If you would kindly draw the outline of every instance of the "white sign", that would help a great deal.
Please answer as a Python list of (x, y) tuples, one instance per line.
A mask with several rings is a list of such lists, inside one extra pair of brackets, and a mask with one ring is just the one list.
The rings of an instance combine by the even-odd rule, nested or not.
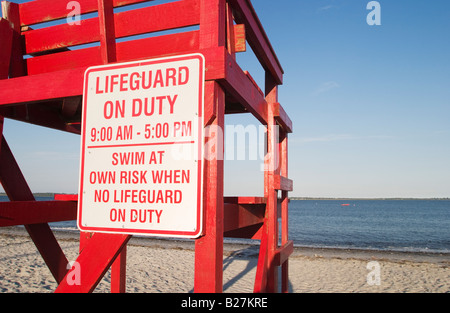
[(81, 144), (81, 158), (78, 215), (78, 228), (83, 231), (193, 238), (202, 235), (203, 165), (203, 137), (204, 59), (200, 53), (181, 56), (91, 67), (85, 72)]

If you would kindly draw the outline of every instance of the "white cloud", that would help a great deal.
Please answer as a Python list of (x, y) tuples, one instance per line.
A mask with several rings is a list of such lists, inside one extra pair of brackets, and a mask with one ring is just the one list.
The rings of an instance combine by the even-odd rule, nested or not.
[(337, 6), (333, 5), (327, 5), (319, 8), (318, 7), (318, 11), (323, 11), (331, 9)]
[(337, 82), (333, 81), (329, 81), (321, 84), (313, 93), (313, 95), (317, 95), (328, 92), (329, 91), (336, 88), (339, 88), (340, 86)]

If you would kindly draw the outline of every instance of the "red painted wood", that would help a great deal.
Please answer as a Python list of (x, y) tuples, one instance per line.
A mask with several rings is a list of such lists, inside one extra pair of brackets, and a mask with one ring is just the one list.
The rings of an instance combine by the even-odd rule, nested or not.
[[(83, 78), (86, 68), (78, 68), (74, 69), (42, 74), (34, 77), (30, 76), (19, 77), (0, 81), (0, 105), (36, 101), (40, 100), (60, 98), (74, 96), (78, 96), (82, 94), (83, 82)], [(28, 92), (16, 92), (19, 90), (25, 90)], [(49, 84), (50, 80), (53, 84)]]
[(226, 47), (226, 13), (225, 0), (200, 0), (200, 8), (201, 12), (200, 19), (200, 49), (206, 48), (219, 47)]
[(225, 203), (242, 204), (265, 204), (267, 201), (267, 199), (263, 197), (254, 197), (241, 196), (237, 197), (224, 197), (224, 201)]
[(226, 44), (228, 53), (235, 59), (235, 55), (236, 51), (235, 50), (235, 38), (234, 19), (232, 13), (232, 9), (228, 2), (227, 4), (226, 2), (226, 25), (227, 23), (226, 30)]
[(120, 253), (114, 262), (111, 267), (111, 293), (125, 293), (126, 289), (126, 266), (127, 248), (125, 245), (120, 252)]
[(293, 129), (292, 122), (282, 106), (278, 103), (272, 103), (274, 114), (276, 120), (283, 129), (284, 131), (288, 133), (292, 133)]
[(23, 53), (21, 31), (20, 25), (19, 4), (5, 1), (1, 1), (2, 12), (3, 18), (7, 19), (12, 27), (13, 31), (12, 48), (11, 50), (12, 52), (10, 63), (10, 68), (9, 77), (16, 77), (26, 75), (26, 70), (25, 63), (23, 59)]
[(8, 78), (12, 49), (13, 34), (13, 30), (11, 26), (7, 20), (0, 18), (0, 41), (2, 45), (0, 49), (0, 79), (4, 79)]
[(244, 52), (247, 50), (246, 47), (246, 40), (245, 25), (243, 24), (236, 24), (238, 25), (234, 25), (234, 40), (235, 52)]
[[(282, 191), (281, 196), (281, 241), (282, 245), (286, 245), (289, 241), (289, 204), (288, 191)], [(283, 176), (288, 177), (288, 135), (287, 131), (282, 133), (280, 140), (281, 141), (280, 148), (280, 158), (281, 162), (280, 173)], [(289, 274), (288, 270), (289, 266), (289, 262), (287, 258), (282, 264), (282, 271), (281, 288), (281, 292), (286, 293), (289, 291)], [(292, 131), (292, 124), (290, 128)], [(279, 105), (278, 108), (282, 108)]]
[[(191, 52), (198, 51), (198, 31), (189, 32), (148, 38), (125, 42), (116, 43), (117, 53), (117, 61), (122, 62), (140, 59), (166, 56)], [(100, 47), (93, 47), (82, 49), (35, 57), (27, 59), (28, 69), (29, 75), (32, 75), (74, 68), (79, 67), (92, 66), (101, 64)]]
[(268, 261), (268, 243), (267, 220), (265, 220), (262, 230), (258, 260), (255, 279), (254, 289), (254, 293), (265, 293), (267, 290), (266, 286), (267, 286)]
[(279, 175), (275, 175), (274, 179), (275, 189), (285, 191), (293, 191), (293, 181), (283, 176)]
[(52, 201), (15, 201), (11, 202), (0, 202), (0, 227), (44, 223), (64, 221), (76, 220), (77, 212), (77, 204), (74, 202)]
[[(199, 25), (199, 8), (198, 4), (199, 0), (186, 0), (166, 4), (122, 12), (114, 14), (114, 23), (106, 29), (114, 33), (116, 38), (121, 38), (134, 35), (149, 33), (195, 25)], [(42, 51), (96, 42), (101, 39), (99, 31), (99, 18), (92, 18), (80, 21), (80, 25), (71, 25), (66, 23), (59, 25), (28, 31), (23, 34), (25, 39), (26, 53), (33, 54)]]
[[(212, 112), (215, 116), (209, 127), (216, 127), (215, 136), (209, 139), (205, 153), (208, 157), (204, 161), (204, 189), (205, 235), (195, 241), (195, 268), (194, 289), (195, 293), (210, 292), (223, 292), (223, 286), (223, 192), (223, 139), (225, 104), (225, 93), (216, 81), (206, 81), (205, 86), (205, 112)], [(226, 35), (225, 31), (226, 23), (225, 0), (200, 0), (200, 49), (207, 49), (221, 47), (225, 48), (226, 42)], [(211, 154), (216, 155), (214, 159)]]
[(283, 70), (271, 44), (257, 15), (250, 1), (248, 0), (229, 0), (235, 12), (235, 19), (238, 24), (244, 24), (246, 28), (247, 40), (262, 65), (274, 78), (278, 85), (283, 83)]
[(264, 219), (265, 209), (265, 204), (241, 204), (232, 204), (228, 203), (224, 205), (224, 220), (223, 225), (224, 232), (230, 231), (251, 226), (258, 224), (263, 223)]
[[(222, 292), (223, 288), (223, 229), (224, 225), (223, 220), (224, 211), (223, 194), (223, 139), (224, 141), (223, 132), (217, 132), (214, 137), (209, 138), (205, 153), (209, 156), (205, 159), (204, 190), (205, 235), (195, 241), (195, 268), (194, 291), (200, 293)], [(205, 97), (205, 106), (217, 106), (217, 116), (211, 126), (223, 128), (224, 124), (225, 94), (219, 85), (215, 82), (205, 82), (205, 94), (214, 96), (211, 98)], [(211, 153), (216, 156), (214, 158)]]
[[(0, 80), (0, 105), (21, 103), (60, 98), (76, 96), (82, 95), (83, 77), (87, 66), (77, 68), (53, 72), (5, 80)], [(225, 57), (223, 48), (212, 48), (198, 51), (204, 55), (207, 61), (207, 66), (206, 79), (211, 80), (223, 78), (225, 74), (224, 68), (225, 66), (224, 59)], [(27, 93), (19, 93), (15, 90), (27, 90)], [(119, 57), (121, 54), (119, 45)], [(52, 84), (47, 83), (52, 80)]]
[(222, 83), (230, 94), (237, 100), (246, 107), (246, 109), (250, 112), (263, 124), (267, 124), (267, 103), (263, 96), (248, 77), (242, 70), (233, 58), (227, 53), (226, 60), (226, 79)]
[[(33, 1), (27, 2), (20, 4), (20, 13), (21, 25), (30, 25), (65, 18), (70, 13), (72, 8), (67, 9), (68, 1), (66, 0), (37, 0)], [(98, 7), (97, 0), (77, 0), (80, 4), (81, 14), (89, 13), (97, 11)], [(119, 7), (131, 4), (152, 1), (154, 0), (113, 0), (114, 7)]]
[(274, 258), (274, 263), (278, 266), (280, 266), (287, 261), (289, 257), (293, 252), (294, 248), (293, 243), (293, 241), (289, 240), (285, 243), (282, 246), (276, 250)]
[(78, 201), (78, 195), (76, 194), (55, 194), (54, 196), (54, 200), (57, 201)]
[(86, 243), (83, 249), (76, 260), (79, 264), (81, 269), (81, 284), (79, 285), (68, 283), (71, 281), (66, 278), (61, 281), (55, 292), (83, 293), (92, 292), (122, 250), (132, 236), (125, 235), (95, 233)]
[(98, 7), (100, 34), (100, 52), (102, 63), (105, 64), (112, 63), (117, 61), (116, 50), (115, 31), (113, 5), (113, 0), (98, 0)]
[[(277, 164), (279, 158), (275, 155), (278, 153), (278, 144), (275, 130), (276, 123), (274, 117), (273, 107), (269, 104), (268, 109), (268, 119), (267, 142), (268, 155), (270, 156), (267, 160), (269, 167), (265, 170), (269, 172), (266, 176), (268, 188), (266, 213), (267, 223), (267, 252), (269, 263), (268, 261), (267, 274), (267, 292), (278, 292), (278, 272), (275, 265), (274, 260), (278, 244), (278, 204), (275, 177), (279, 176), (280, 170), (279, 164)], [(276, 83), (267, 80), (267, 72), (266, 74), (266, 101), (269, 103), (278, 98), (278, 89)]]

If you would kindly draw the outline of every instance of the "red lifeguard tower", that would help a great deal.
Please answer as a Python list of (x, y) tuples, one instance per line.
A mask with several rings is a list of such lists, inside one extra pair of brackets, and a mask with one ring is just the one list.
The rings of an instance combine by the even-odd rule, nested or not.
[[(182, 0), (159, 4), (157, 0), (153, 1), (151, 6), (137, 7), (131, 5), (146, 2), (150, 0), (78, 0), (81, 16), (98, 11), (98, 16), (82, 19), (75, 25), (64, 23), (33, 29), (34, 24), (64, 19), (68, 16), (67, 0), (36, 0), (20, 4), (2, 0), (3, 17), (0, 21), (0, 129), (3, 130), (3, 117), (73, 133), (80, 134), (84, 72), (89, 66), (191, 53), (201, 53), (206, 61), (204, 112), (206, 126), (215, 125), (223, 129), (225, 113), (250, 113), (267, 128), (267, 149), (264, 197), (223, 197), (224, 174), (223, 151), (216, 151), (223, 156), (205, 161), (204, 176), (204, 236), (195, 240), (195, 292), (223, 292), (223, 237), (260, 239), (261, 243), (254, 288), (255, 292), (288, 292), (288, 258), (293, 250), (293, 243), (288, 238), (288, 194), (294, 184), (288, 178), (288, 133), (292, 133), (292, 122), (278, 101), (278, 87), (283, 81), (283, 70), (250, 1), (246, 0)], [(0, 203), (0, 226), (24, 225), (58, 284), (57, 292), (92, 292), (108, 269), (112, 267), (111, 292), (125, 292), (126, 246), (131, 236), (126, 234), (80, 233), (80, 253), (76, 261), (83, 267), (82, 285), (71, 285), (66, 278), (68, 261), (49, 227), (48, 222), (75, 220), (77, 216), (77, 196), (64, 196), (51, 201), (36, 201), (3, 135), (0, 150), (0, 181), (10, 200)], [(235, 54), (244, 50), (247, 41), (265, 71), (265, 84), (263, 93), (250, 75), (237, 64)], [(223, 136), (217, 135), (213, 139), (219, 147), (223, 143)], [(130, 37), (154, 32), (157, 36), (142, 38)], [(278, 266), (282, 268), (281, 290), (278, 285)], [(71, 48), (91, 43), (100, 44), (76, 49)], [(166, 30), (174, 30), (169, 34), (157, 34)], [(281, 217), (281, 232), (277, 225)], [(117, 40), (129, 37), (128, 41)]]

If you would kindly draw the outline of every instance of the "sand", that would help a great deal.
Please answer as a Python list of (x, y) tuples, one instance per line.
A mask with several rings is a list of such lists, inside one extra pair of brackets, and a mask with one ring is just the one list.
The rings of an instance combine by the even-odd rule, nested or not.
[[(360, 251), (321, 249), (296, 249), (289, 262), (290, 275), (289, 286), (292, 293), (450, 293), (450, 261), (448, 255), (401, 253), (383, 253), (371, 251)], [(194, 244), (189, 241), (172, 241), (138, 238), (134, 237), (128, 245), (127, 266), (127, 293), (188, 293), (193, 291), (194, 279)], [(27, 235), (23, 228), (0, 228), (0, 293), (42, 293), (53, 292), (57, 285), (51, 274), (34, 245)], [(224, 293), (252, 293), (256, 269), (258, 250), (256, 246), (231, 244), (226, 244), (224, 254)], [(78, 238), (76, 233), (54, 232), (69, 261), (75, 260), (78, 252)], [(110, 284), (109, 271), (94, 292), (109, 292)]]

